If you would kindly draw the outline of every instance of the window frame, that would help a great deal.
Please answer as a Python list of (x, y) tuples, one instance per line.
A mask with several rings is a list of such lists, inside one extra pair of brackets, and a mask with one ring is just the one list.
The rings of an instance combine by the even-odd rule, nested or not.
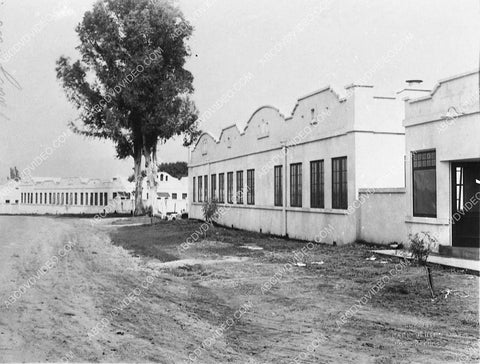
[(192, 198), (192, 202), (196, 202), (196, 178), (194, 175), (193, 180), (193, 189)]
[(255, 169), (248, 169), (247, 172), (247, 204), (250, 205), (254, 205), (255, 203)]
[(240, 171), (236, 171), (236, 203), (239, 204), (243, 204), (243, 187), (244, 189), (243, 180), (243, 170), (238, 170)]
[(219, 183), (218, 198), (218, 202), (220, 203), (224, 203), (225, 201), (225, 173), (219, 173)]
[(210, 185), (211, 191), (211, 199), (213, 200), (217, 200), (217, 175), (215, 174), (211, 174), (211, 179), (210, 177), (211, 183), (211, 187)]
[[(412, 211), (413, 217), (437, 218), (438, 213), (437, 196), (438, 189), (437, 188), (437, 167), (436, 148), (429, 149), (412, 151), (411, 150), (412, 170), (411, 168), (412, 178)], [(431, 214), (427, 214), (417, 213), (415, 210), (415, 170), (434, 170), (434, 180), (435, 178), (434, 193), (435, 198), (434, 201), (435, 209), (435, 213)], [(433, 161), (434, 165), (427, 166), (415, 167), (416, 158), (419, 154), (423, 155), (424, 154), (428, 155), (428, 153), (433, 153), (434, 155)], [(425, 159), (427, 163), (433, 159)]]
[(274, 167), (274, 206), (283, 206), (283, 165), (277, 165), (275, 166)]
[(233, 171), (227, 173), (227, 203), (231, 204), (235, 203), (233, 201)]
[[(348, 210), (348, 159), (346, 155), (341, 157), (332, 158), (332, 169), (331, 173), (332, 177), (332, 209), (344, 210)], [(336, 177), (338, 177), (338, 182), (336, 182)], [(345, 169), (342, 169), (344, 164)], [(338, 163), (338, 166), (335, 164)], [(338, 175), (335, 174), (338, 172)], [(338, 186), (338, 189), (335, 188)]]
[(297, 163), (291, 163), (290, 166), (290, 207), (302, 207), (303, 203), (302, 174), (302, 163), (301, 162)]
[(310, 208), (325, 208), (325, 191), (324, 160), (322, 159), (320, 160), (315, 160), (310, 162)]
[(198, 187), (197, 185), (198, 191), (198, 202), (201, 203), (203, 202), (203, 178), (202, 176), (198, 176)]

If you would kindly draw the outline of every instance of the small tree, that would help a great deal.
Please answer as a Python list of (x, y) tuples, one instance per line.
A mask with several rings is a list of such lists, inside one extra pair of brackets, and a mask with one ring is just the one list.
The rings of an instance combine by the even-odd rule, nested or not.
[[(216, 200), (217, 199), (211, 199), (205, 201), (202, 206), (202, 210), (204, 218), (205, 221), (211, 226), (217, 221), (215, 221), (218, 217), (218, 204)], [(204, 238), (208, 237), (207, 236), (207, 231), (204, 231)]]
[(416, 261), (418, 265), (424, 267), (427, 275), (427, 279), (430, 291), (433, 299), (435, 297), (433, 285), (433, 281), (431, 273), (431, 268), (428, 264), (427, 260), (432, 250), (436, 247), (437, 243), (437, 239), (428, 232), (422, 232), (412, 235), (411, 233), (409, 236), (410, 244), (409, 249), (412, 255), (412, 258)]

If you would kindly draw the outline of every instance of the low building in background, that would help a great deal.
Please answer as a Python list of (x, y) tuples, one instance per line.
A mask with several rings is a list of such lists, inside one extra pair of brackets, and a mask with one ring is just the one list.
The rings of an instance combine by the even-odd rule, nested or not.
[[(44, 178), (34, 177), (29, 181), (21, 181), (17, 183), (15, 204), (3, 198), (0, 208), (0, 213), (19, 214), (108, 214), (131, 214), (133, 210), (132, 188), (131, 184), (120, 178), (113, 178), (108, 180), (77, 178)], [(3, 188), (11, 189), (8, 182)]]
[[(174, 212), (179, 213), (184, 213), (188, 212), (188, 177), (183, 177), (178, 179), (165, 172), (158, 172), (156, 177), (157, 185), (157, 211), (154, 213), (164, 216), (168, 213)], [(143, 200), (146, 202), (149, 198), (146, 179), (143, 180)]]

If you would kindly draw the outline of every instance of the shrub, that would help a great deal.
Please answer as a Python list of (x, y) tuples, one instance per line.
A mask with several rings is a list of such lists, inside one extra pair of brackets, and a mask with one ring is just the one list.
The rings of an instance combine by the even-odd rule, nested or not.
[(427, 264), (427, 259), (431, 252), (436, 246), (438, 240), (428, 232), (421, 232), (413, 235), (411, 233), (409, 236), (410, 244), (409, 249), (411, 253), (413, 258), (419, 265), (424, 266)]
[[(218, 212), (218, 204), (215, 198), (210, 200), (207, 200), (203, 203), (202, 208), (204, 219), (208, 224), (213, 224), (218, 217), (219, 213)], [(204, 234), (205, 238), (207, 235), (207, 231), (205, 231)]]
[(409, 235), (410, 244), (409, 249), (412, 255), (412, 258), (416, 261), (419, 266), (424, 266), (427, 276), (427, 280), (432, 298), (435, 297), (433, 285), (433, 280), (431, 272), (431, 267), (428, 266), (427, 259), (431, 252), (437, 245), (437, 239), (428, 232), (421, 232), (413, 235)]

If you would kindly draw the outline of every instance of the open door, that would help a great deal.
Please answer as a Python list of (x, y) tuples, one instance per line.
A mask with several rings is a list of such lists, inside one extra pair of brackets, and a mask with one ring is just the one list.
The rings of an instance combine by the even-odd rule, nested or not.
[(453, 247), (457, 247), (480, 248), (480, 162), (463, 162), (461, 163), (452, 163), (452, 243)]

